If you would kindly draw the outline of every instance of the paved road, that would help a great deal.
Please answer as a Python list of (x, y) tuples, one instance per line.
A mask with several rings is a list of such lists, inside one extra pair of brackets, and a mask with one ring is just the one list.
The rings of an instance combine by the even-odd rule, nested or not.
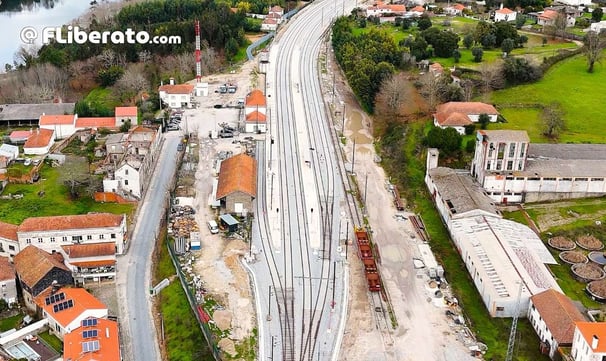
[(128, 254), (118, 259), (118, 277), (116, 281), (118, 291), (119, 303), (123, 307), (120, 311), (120, 322), (125, 333), (123, 342), (125, 346), (125, 360), (142, 361), (148, 361), (161, 360), (156, 333), (152, 318), (151, 299), (149, 294), (151, 275), (151, 258), (155, 245), (155, 240), (159, 227), (163, 210), (168, 193), (168, 182), (174, 175), (176, 164), (177, 145), (180, 140), (180, 132), (170, 132), (165, 134), (165, 140), (145, 198), (130, 243)]

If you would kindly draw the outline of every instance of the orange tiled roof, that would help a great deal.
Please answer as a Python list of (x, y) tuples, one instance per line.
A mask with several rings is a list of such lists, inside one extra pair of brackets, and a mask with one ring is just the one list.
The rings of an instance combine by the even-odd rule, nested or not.
[(39, 123), (39, 125), (63, 125), (74, 124), (75, 115), (71, 114), (69, 115), (44, 115), (40, 116)]
[(11, 224), (3, 222), (0, 222), (0, 238), (16, 241), (18, 240), (17, 236), (17, 232), (18, 226), (16, 225)]
[(443, 126), (462, 126), (469, 125), (473, 123), (467, 115), (458, 112), (454, 112), (449, 114), (441, 113), (436, 113), (436, 118), (439, 124)]
[(458, 112), (463, 114), (472, 115), (487, 114), (492, 115), (496, 115), (500, 113), (494, 107), (494, 106), (487, 104), (479, 102), (450, 102), (441, 104), (436, 108), (436, 113), (443, 113), (450, 114), (448, 113)]
[(416, 6), (409, 11), (414, 12), (421, 12), (421, 13), (425, 12), (425, 8), (424, 7), (419, 5), (420, 6)]
[[(80, 327), (65, 335), (63, 345), (63, 360), (91, 361), (106, 360), (120, 360), (120, 341), (118, 331), (118, 325), (116, 321), (104, 319), (97, 319), (97, 326)], [(83, 353), (83, 342), (99, 341), (99, 351)], [(97, 337), (90, 337), (84, 338), (84, 331), (94, 330), (97, 329)]]
[(556, 341), (561, 345), (572, 344), (575, 327), (575, 322), (586, 320), (568, 297), (557, 291), (549, 289), (531, 297), (531, 301), (544, 321)]
[(547, 20), (555, 20), (557, 17), (558, 16), (558, 12), (557, 11), (548, 9), (549, 10), (544, 10), (543, 13), (538, 16), (540, 19)]
[(53, 139), (54, 131), (48, 129), (40, 128), (35, 130), (31, 135), (26, 141), (23, 148), (39, 148), (48, 146)]
[(270, 12), (283, 12), (284, 9), (281, 7), (277, 5), (273, 6), (270, 10)]
[(240, 154), (224, 160), (221, 164), (217, 189), (217, 199), (221, 199), (234, 192), (240, 191), (254, 197), (256, 196), (256, 183), (257, 163), (255, 159), (245, 154)]
[(262, 113), (257, 111), (253, 111), (246, 116), (246, 121), (255, 123), (258, 122), (266, 122), (266, 118), (265, 114)]
[(36, 297), (33, 301), (58, 323), (63, 327), (67, 326), (81, 315), (87, 310), (100, 310), (107, 309), (107, 306), (84, 289), (82, 288), (61, 288), (55, 292), (56, 294), (63, 293), (65, 294), (65, 301), (73, 300), (73, 306), (56, 312), (54, 310), (54, 304), (46, 305), (45, 299), (51, 294), (52, 287), (50, 287)]
[(258, 89), (254, 89), (246, 98), (246, 105), (247, 107), (262, 106), (266, 106), (266, 100), (264, 95), (261, 90)]
[(451, 8), (461, 11), (465, 9), (465, 6), (461, 4), (455, 4), (451, 6)]
[(111, 259), (113, 260), (102, 260), (94, 261), (74, 262), (70, 262), (71, 265), (82, 268), (91, 268), (102, 267), (113, 266), (116, 264), (116, 260)]
[(277, 21), (274, 19), (268, 17), (263, 20), (262, 24), (268, 24), (272, 25), (277, 24)]
[(76, 119), (76, 127), (81, 128), (85, 128), (92, 127), (90, 128), (109, 127), (115, 127), (115, 117), (84, 117)]
[(190, 94), (192, 93), (194, 89), (194, 85), (190, 84), (179, 84), (177, 85), (163, 85), (159, 87), (159, 91), (164, 91), (169, 94)]
[(54, 268), (58, 268), (68, 272), (67, 267), (54, 256), (32, 245), (29, 245), (19, 252), (14, 258), (15, 269), (21, 281), (32, 288), (36, 284), (47, 274)]
[(81, 229), (90, 228), (114, 227), (120, 225), (124, 216), (107, 213), (96, 213), (94, 214), (59, 216), (37, 217), (32, 217), (25, 219), (18, 229), (18, 232), (44, 231), (55, 230)]
[(27, 139), (32, 133), (32, 132), (25, 130), (23, 131), (14, 131), (10, 133), (9, 138), (16, 139)]
[(510, 8), (504, 8), (502, 9), (496, 10), (496, 13), (503, 14), (509, 14), (514, 13), (514, 11), (509, 9)]
[(14, 265), (10, 262), (8, 257), (0, 257), (0, 280), (14, 280), (15, 278), (15, 269)]
[(103, 243), (81, 244), (70, 245), (66, 245), (60, 246), (65, 252), (70, 259), (78, 258), (91, 257), (102, 256), (115, 255), (115, 244), (111, 242), (107, 242)]
[[(576, 327), (577, 327), (593, 353), (606, 353), (606, 322), (576, 322)], [(591, 348), (594, 335), (598, 337), (598, 344), (596, 349)]]
[(405, 12), (406, 10), (406, 9), (405, 5), (397, 4), (392, 4), (385, 6), (390, 10), (396, 12)]
[(116, 107), (115, 110), (115, 117), (126, 117), (130, 116), (137, 117), (138, 111), (137, 107), (135, 106), (132, 106), (128, 107)]

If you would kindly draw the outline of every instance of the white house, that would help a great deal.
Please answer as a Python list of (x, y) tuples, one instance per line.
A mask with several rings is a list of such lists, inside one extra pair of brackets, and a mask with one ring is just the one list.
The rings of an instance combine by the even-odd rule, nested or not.
[(381, 1), (376, 1), (378, 2), (374, 5), (366, 8), (366, 16), (368, 17), (372, 16), (377, 17), (381, 17), (387, 15), (404, 16), (406, 13), (406, 9), (405, 5), (399, 4), (385, 4)]
[(445, 8), (444, 9), (445, 14), (452, 16), (460, 16), (462, 15), (465, 8), (465, 6), (461, 4), (456, 3)]
[(265, 18), (262, 23), (261, 26), (261, 31), (272, 32), (272, 31), (276, 31), (278, 26), (278, 22), (276, 19), (270, 18)]
[(606, 29), (606, 21), (602, 21), (598, 22), (590, 24), (590, 26), (589, 30), (592, 31), (599, 33), (600, 33)]
[(559, 347), (570, 347), (572, 346), (576, 322), (582, 322), (587, 320), (569, 298), (563, 294), (553, 289), (549, 289), (531, 297), (527, 316), (529, 321), (539, 338), (540, 342), (540, 347), (543, 353), (548, 354), (551, 359), (555, 359), (557, 355)]
[(504, 21), (508, 22), (516, 20), (517, 12), (507, 8), (502, 8), (500, 9), (495, 11), (494, 18), (494, 22)]
[(0, 222), (0, 256), (7, 256), (11, 257), (15, 255), (19, 252), (19, 246), (17, 234), (18, 227), (19, 226), (3, 222)]
[(138, 108), (135, 106), (131, 106), (127, 107), (115, 107), (115, 126), (119, 127), (127, 121), (130, 121), (133, 126), (138, 123)]
[(276, 14), (280, 16), (281, 18), (284, 14), (284, 9), (281, 7), (277, 5), (273, 6), (269, 9), (269, 14)]
[(171, 79), (171, 84), (165, 85), (161, 85), (159, 88), (159, 95), (163, 103), (168, 104), (169, 107), (174, 109), (181, 108), (192, 108), (192, 98), (194, 94), (194, 85), (190, 84), (181, 84), (175, 85), (173, 79)]
[(29, 245), (33, 245), (50, 253), (62, 251), (60, 246), (76, 244), (109, 243), (114, 244), (116, 254), (123, 254), (126, 231), (126, 216), (107, 213), (93, 213), (91, 214), (63, 216), (31, 217), (24, 220), (18, 228), (17, 233), (20, 250)]
[(32, 131), (32, 134), (28, 138), (25, 143), (23, 147), (23, 153), (27, 155), (43, 155), (49, 153), (55, 141), (55, 134), (54, 130), (52, 130), (41, 128)]
[(19, 147), (17, 146), (12, 145), (8, 144), (3, 144), (1, 145), (0, 146), (0, 156), (5, 156), (10, 161), (14, 160), (19, 157)]
[(425, 181), (439, 213), (448, 229), (454, 244), (464, 263), (491, 317), (511, 317), (515, 314), (519, 300), (522, 308), (518, 310), (520, 316), (525, 316), (530, 297), (548, 288), (561, 289), (544, 264), (558, 264), (538, 236), (527, 226), (502, 218), (492, 202), (468, 173), (438, 166), (438, 153), (436, 149), (429, 149), (427, 160), (427, 172)]
[(48, 319), (50, 332), (63, 340), (65, 335), (70, 333), (80, 327), (83, 319), (94, 318), (107, 318), (108, 314), (107, 306), (92, 295), (82, 288), (63, 288), (55, 289), (51, 287), (36, 297), (35, 300), (42, 317)]
[(484, 114), (488, 115), (490, 122), (496, 122), (498, 118), (499, 112), (491, 105), (479, 102), (447, 102), (449, 103), (439, 104), (433, 116), (434, 118), (434, 125), (444, 129), (448, 127), (451, 127), (457, 130), (460, 134), (465, 134), (465, 126), (478, 122), (480, 115)]
[[(537, 21), (537, 25), (548, 26), (554, 26), (557, 18), (560, 13), (560, 11), (553, 9), (547, 9), (538, 14)], [(568, 14), (566, 9), (562, 9), (562, 16), (565, 16), (566, 20), (566, 27), (571, 27), (575, 25), (576, 21), (575, 15), (578, 13), (574, 12)]]
[(266, 133), (266, 124), (267, 122), (266, 115), (258, 111), (254, 111), (246, 115), (245, 124), (245, 132), (250, 133)]
[(43, 115), (39, 119), (39, 127), (42, 129), (47, 129), (55, 132), (54, 133), (55, 139), (63, 139), (68, 137), (75, 133), (76, 129), (76, 122), (78, 118), (78, 114), (64, 115)]
[(500, 203), (530, 202), (601, 196), (606, 195), (606, 168), (602, 166), (606, 158), (606, 144), (530, 144), (526, 131), (496, 130), (481, 130), (477, 132), (475, 155), (471, 167), (471, 173), (494, 201)]
[(64, 264), (72, 271), (72, 275), (76, 283), (83, 285), (88, 281), (98, 281), (112, 279), (116, 276), (116, 258), (114, 245), (110, 243), (94, 243), (92, 244), (78, 244), (61, 246), (61, 253), (64, 258)]
[(574, 333), (574, 337), (571, 351), (571, 355), (575, 361), (601, 361), (606, 359), (606, 322), (577, 322)]
[(4, 299), (9, 305), (18, 301), (17, 296), (16, 278), (15, 269), (14, 265), (11, 262), (8, 257), (0, 257), (0, 298)]
[(422, 16), (425, 12), (425, 8), (423, 6), (419, 5), (418, 5), (408, 11), (405, 15), (407, 17), (418, 17)]

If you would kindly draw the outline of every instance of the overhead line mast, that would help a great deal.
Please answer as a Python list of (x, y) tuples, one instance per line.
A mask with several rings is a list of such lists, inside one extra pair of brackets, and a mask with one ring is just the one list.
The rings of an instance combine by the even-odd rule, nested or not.
[(195, 49), (196, 67), (196, 82), (199, 83), (201, 82), (201, 57), (200, 48), (201, 44), (200, 37), (200, 27), (199, 20), (196, 20), (195, 23)]

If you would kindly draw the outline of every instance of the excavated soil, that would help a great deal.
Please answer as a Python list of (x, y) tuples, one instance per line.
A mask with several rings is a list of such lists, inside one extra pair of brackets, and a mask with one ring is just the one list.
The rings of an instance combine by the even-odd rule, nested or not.
[(569, 238), (562, 236), (557, 236), (548, 239), (548, 245), (558, 250), (563, 251), (567, 251), (572, 250), (576, 248), (576, 244)]

